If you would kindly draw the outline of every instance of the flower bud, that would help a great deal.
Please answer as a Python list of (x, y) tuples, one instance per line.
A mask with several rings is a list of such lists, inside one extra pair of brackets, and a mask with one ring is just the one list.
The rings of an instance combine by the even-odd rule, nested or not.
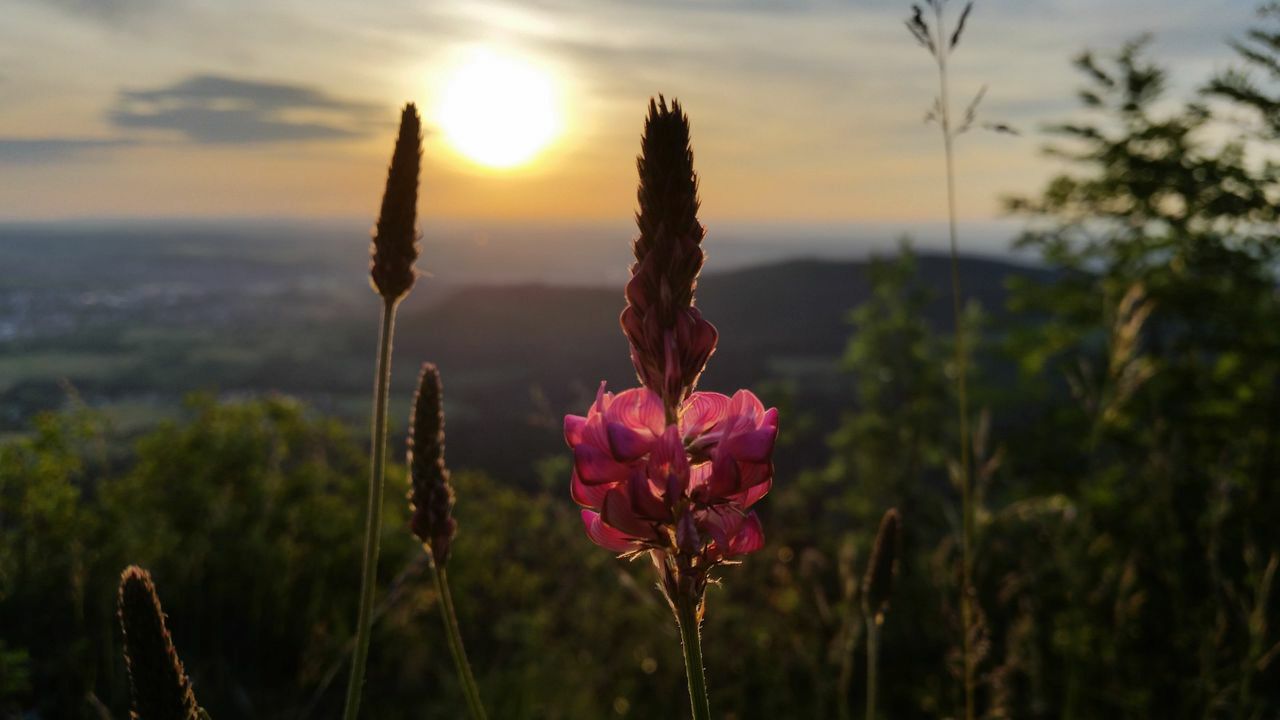
[(661, 396), (667, 408), (673, 410), (693, 389), (716, 344), (717, 333), (694, 306), (694, 291), (705, 256), (700, 244), (706, 232), (697, 218), (699, 202), (689, 135), (689, 122), (677, 100), (668, 105), (661, 96), (658, 101), (651, 100), (638, 162), (639, 178), (637, 223), (639, 232), (633, 248), (635, 260), (625, 294), (628, 305), (619, 319), (632, 347), (632, 360), (641, 383)]

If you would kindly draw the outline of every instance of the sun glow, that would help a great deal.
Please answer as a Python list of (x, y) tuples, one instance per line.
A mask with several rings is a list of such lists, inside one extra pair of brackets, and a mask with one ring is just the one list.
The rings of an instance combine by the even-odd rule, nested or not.
[(492, 168), (510, 168), (527, 163), (556, 137), (561, 127), (557, 89), (549, 73), (524, 59), (487, 49), (476, 49), (467, 54), (448, 76), (437, 107), (437, 120), (449, 144), (460, 153), (475, 163)]

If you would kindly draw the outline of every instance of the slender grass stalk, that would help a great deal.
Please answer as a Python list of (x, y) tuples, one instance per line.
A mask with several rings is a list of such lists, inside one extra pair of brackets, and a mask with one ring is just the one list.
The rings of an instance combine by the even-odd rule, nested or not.
[(906, 25), (918, 42), (930, 52), (938, 67), (939, 95), (929, 118), (937, 121), (942, 134), (945, 165), (953, 315), (955, 331), (955, 356), (957, 411), (959, 423), (960, 460), (957, 480), (960, 486), (962, 510), (961, 544), (962, 548), (962, 572), (960, 598), (965, 719), (972, 720), (975, 716), (975, 668), (973, 587), (974, 523), (975, 516), (971, 454), (972, 449), (967, 390), (968, 356), (963, 328), (963, 306), (958, 253), (958, 224), (956, 204), (954, 144), (956, 137), (972, 125), (977, 107), (983, 96), (981, 90), (969, 106), (958, 127), (952, 114), (948, 73), (948, 59), (959, 42), (973, 5), (972, 0), (966, 4), (950, 34), (944, 20), (945, 0), (926, 0), (926, 4), (933, 10), (934, 20), (932, 27), (923, 19), (920, 5), (913, 6), (914, 15)]
[(849, 693), (854, 673), (854, 657), (858, 638), (853, 631), (846, 630), (846, 638), (842, 651), (840, 669), (838, 674), (837, 711), (838, 720), (850, 720), (851, 714)]
[(372, 426), (371, 473), (369, 486), (359, 608), (356, 629), (356, 636), (343, 720), (354, 720), (358, 716), (365, 674), (371, 630), (371, 617), (374, 601), (377, 563), (379, 554), (385, 479), (388, 398), (391, 369), (392, 347), (397, 299), (385, 298), (382, 307)]
[(388, 178), (371, 246), (370, 277), (372, 288), (383, 298), (378, 346), (371, 439), (371, 472), (369, 485), (360, 596), (351, 671), (343, 720), (356, 720), (359, 711), (370, 639), (385, 487), (387, 416), (395, 316), (399, 301), (411, 290), (416, 277), (414, 266), (418, 253), (416, 222), (416, 207), (421, 155), (421, 123), (414, 104), (409, 103), (402, 110), (398, 135), (388, 172)]
[(436, 589), (441, 601), (441, 613), (451, 654), (453, 658), (465, 696), (469, 712), (473, 720), (485, 720), (486, 716), (480, 697), (479, 690), (467, 658), (454, 606), (446, 569), (433, 562), (431, 564)]
[(867, 631), (867, 663), (866, 720), (874, 720), (877, 706), (880, 633), (889, 609), (894, 581), (897, 569), (902, 521), (901, 515), (896, 508), (890, 508), (883, 516), (870, 554), (866, 572), (863, 580), (862, 605)]
[(880, 632), (882, 621), (882, 615), (866, 617), (867, 635), (867, 683), (865, 720), (875, 720), (877, 703), (879, 646)]
[(445, 458), (445, 417), (443, 405), (443, 389), (439, 369), (433, 363), (424, 363), (419, 376), (418, 388), (414, 397), (406, 459), (409, 470), (410, 488), (409, 497), (412, 514), (410, 529), (426, 549), (440, 603), (446, 636), (471, 718), (475, 720), (485, 720), (485, 715), (479, 690), (466, 655), (446, 570), (458, 524), (452, 515), (455, 496)]
[(863, 624), (859, 621), (862, 616), (858, 610), (857, 602), (860, 584), (855, 574), (856, 547), (852, 538), (846, 538), (838, 557), (838, 567), (842, 582), (842, 602), (843, 608), (840, 633), (843, 641), (841, 649), (839, 670), (837, 678), (837, 720), (851, 720), (852, 714), (849, 695), (854, 673), (855, 654), (861, 635)]
[(701, 647), (700, 626), (697, 607), (700, 601), (690, 593), (682, 592), (676, 596), (676, 614), (680, 631), (689, 689), (692, 716), (693, 720), (710, 720), (711, 716)]

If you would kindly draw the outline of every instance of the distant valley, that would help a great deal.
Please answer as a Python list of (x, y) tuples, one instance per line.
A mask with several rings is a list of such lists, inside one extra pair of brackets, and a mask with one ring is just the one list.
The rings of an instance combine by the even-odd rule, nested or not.
[[(346, 418), (358, 429), (366, 420), (377, 304), (363, 277), (365, 245), (344, 234), (286, 232), (266, 226), (230, 231), (224, 227), (130, 230), (0, 229), (0, 429), (20, 433), (38, 411), (61, 408), (73, 396), (102, 409), (125, 434), (180, 413), (182, 396), (201, 390), (232, 397), (278, 392), (297, 396), (323, 412)], [(625, 241), (607, 246), (607, 254), (621, 270), (606, 273), (585, 268), (575, 284), (518, 281), (508, 268), (493, 277), (450, 282), (443, 253), (429, 238), (421, 265), (429, 271), (400, 312), (394, 385), (394, 418), (404, 418), (418, 362), (429, 359), (444, 373), (453, 462), (498, 472), (529, 474), (532, 460), (560, 452), (559, 421), (564, 412), (584, 410), (601, 379), (618, 389), (635, 383), (618, 323), (627, 257)], [(840, 359), (852, 330), (848, 313), (870, 296), (866, 260), (794, 259), (723, 269), (713, 249), (699, 288), (698, 304), (721, 332), (721, 341), (701, 384), (708, 389), (754, 388), (767, 396), (783, 391), (819, 418), (834, 418), (847, 403), (849, 379), (840, 372)], [(1003, 312), (1006, 280), (1013, 275), (1040, 277), (1042, 272), (1014, 262), (969, 257), (961, 263), (967, 294), (992, 314)], [(933, 325), (949, 330), (948, 259), (927, 253), (919, 258), (919, 282), (938, 291), (926, 314)], [(553, 263), (562, 255), (544, 247)]]

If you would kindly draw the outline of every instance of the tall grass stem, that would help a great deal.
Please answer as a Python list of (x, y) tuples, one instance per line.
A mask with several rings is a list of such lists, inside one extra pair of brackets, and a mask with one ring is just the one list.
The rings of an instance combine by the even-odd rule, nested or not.
[(371, 630), (371, 617), (373, 608), (381, 530), (385, 478), (388, 398), (391, 369), (392, 347), (397, 299), (384, 298), (382, 309), (372, 422), (371, 465), (361, 583), (361, 589), (351, 669), (343, 720), (354, 720), (358, 717), (365, 675)]
[(877, 707), (878, 684), (879, 644), (881, 624), (881, 616), (877, 614), (867, 617), (866, 621), (867, 629), (867, 679), (865, 720), (875, 720)]
[(486, 720), (486, 715), (480, 698), (480, 694), (466, 654), (448, 580), (446, 568), (438, 565), (433, 561), (431, 565), (436, 589), (441, 601), (441, 613), (450, 650), (458, 673), (472, 720)]
[(972, 644), (973, 612), (971, 591), (973, 570), (974, 514), (971, 463), (971, 448), (967, 388), (967, 352), (963, 327), (963, 310), (958, 251), (958, 225), (956, 205), (954, 147), (955, 131), (951, 122), (947, 60), (951, 46), (944, 31), (942, 3), (935, 3), (937, 38), (937, 60), (940, 87), (939, 120), (944, 142), (953, 315), (954, 321), (957, 406), (960, 438), (960, 485), (962, 509), (962, 576), (960, 592), (965, 720), (973, 720), (975, 716), (975, 659)]

